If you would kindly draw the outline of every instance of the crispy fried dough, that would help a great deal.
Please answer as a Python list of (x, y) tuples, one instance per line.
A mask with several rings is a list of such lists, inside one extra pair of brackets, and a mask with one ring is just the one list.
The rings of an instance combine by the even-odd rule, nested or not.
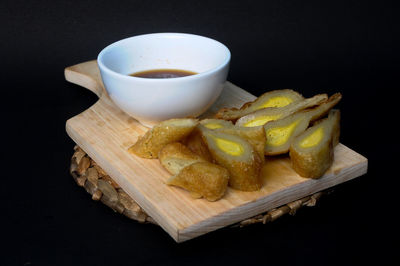
[(160, 150), (158, 157), (161, 164), (167, 171), (174, 175), (178, 174), (182, 169), (191, 164), (198, 162), (204, 162), (204, 159), (198, 155), (194, 153), (183, 144), (178, 142), (174, 142), (166, 145)]
[(304, 177), (317, 179), (324, 175), (325, 171), (329, 169), (332, 164), (334, 156), (333, 152), (334, 144), (337, 140), (337, 131), (339, 127), (340, 116), (340, 112), (336, 111), (331, 111), (328, 117), (315, 125), (309, 128), (304, 132), (296, 137), (291, 144), (290, 151), (290, 156), (293, 169), (300, 175)]
[(241, 137), (248, 141), (260, 155), (260, 159), (264, 162), (264, 148), (266, 141), (265, 130), (261, 127), (253, 127), (249, 128), (236, 126), (229, 121), (218, 119), (205, 119), (201, 120), (199, 124), (189, 137), (183, 142), (189, 149), (203, 158), (208, 161), (213, 162), (212, 157), (205, 142), (204, 141), (201, 136), (201, 131), (206, 129), (209, 130), (209, 129), (224, 133), (236, 135)]
[[(339, 144), (340, 134), (340, 123), (341, 115), (340, 110), (336, 109), (331, 109), (329, 112), (329, 118), (335, 120), (332, 122), (334, 126), (333, 129), (333, 145), (334, 147)], [(326, 120), (323, 119), (320, 119), (316, 121), (311, 125), (314, 126)]]
[(297, 113), (286, 117), (282, 119), (277, 120), (268, 122), (264, 127), (266, 134), (267, 139), (265, 147), (265, 155), (276, 155), (286, 153), (288, 152), (292, 139), (296, 136), (304, 131), (308, 126), (310, 121), (310, 117), (304, 113)]
[(303, 96), (299, 94), (299, 93), (289, 89), (284, 89), (282, 90), (274, 90), (263, 94), (256, 99), (252, 102), (245, 103), (240, 109), (234, 108), (223, 108), (218, 111), (215, 117), (221, 119), (234, 121), (241, 117), (251, 113), (257, 110), (270, 107), (282, 107), (287, 105), (293, 102), (303, 99)]
[(213, 129), (217, 129), (222, 128), (233, 126), (232, 122), (220, 119), (205, 119), (201, 120), (199, 124), (193, 131), (183, 142), (191, 151), (200, 156), (205, 160), (210, 162), (214, 161), (209, 151), (207, 146), (202, 138), (201, 128)]
[(210, 162), (214, 162), (214, 161), (211, 154), (208, 149), (208, 148), (203, 139), (202, 136), (201, 130), (197, 126), (188, 137), (183, 140), (183, 143), (194, 153), (198, 155), (205, 160)]
[(264, 162), (265, 156), (264, 158), (264, 153), (266, 141), (266, 136), (264, 128), (262, 126), (249, 128), (236, 126), (232, 126), (228, 127), (215, 129), (216, 131), (229, 134), (236, 135), (243, 138), (244, 139), (249, 142), (249, 144), (253, 146), (254, 150), (258, 153), (262, 162)]
[(229, 172), (225, 168), (218, 165), (207, 162), (196, 162), (185, 167), (177, 174), (171, 177), (167, 182), (168, 185), (172, 185), (180, 187), (190, 191), (192, 196), (196, 198), (203, 197), (210, 201), (215, 201), (223, 197), (227, 188), (228, 183), (229, 179)]
[(265, 124), (264, 127), (267, 139), (265, 147), (265, 155), (275, 155), (287, 153), (289, 150), (291, 142), (294, 137), (305, 131), (311, 122), (316, 120), (327, 114), (331, 108), (332, 108), (341, 100), (341, 93), (336, 93), (318, 106), (314, 108), (304, 110), (297, 112), (282, 119), (271, 121)]
[(202, 130), (204, 140), (207, 145), (210, 152), (213, 157), (218, 164), (224, 167), (228, 170), (230, 175), (229, 184), (232, 188), (244, 191), (254, 191), (259, 190), (262, 186), (262, 181), (260, 177), (260, 172), (263, 164), (259, 155), (249, 143), (244, 139), (238, 136), (224, 133), (213, 130)]
[(199, 123), (205, 127), (209, 129), (216, 129), (229, 127), (233, 126), (233, 123), (230, 121), (225, 120), (221, 119), (204, 119), (199, 122)]
[(157, 158), (159, 152), (166, 144), (178, 141), (188, 136), (198, 124), (198, 120), (189, 118), (183, 118), (181, 119), (172, 119), (164, 121), (150, 129), (144, 136), (140, 137), (136, 143), (129, 148), (129, 152), (141, 157), (146, 158)]
[(305, 99), (296, 101), (289, 104), (283, 107), (271, 107), (258, 110), (252, 113), (242, 117), (238, 119), (235, 125), (245, 127), (254, 127), (263, 125), (270, 121), (281, 119), (294, 113), (307, 108), (320, 104), (328, 99), (328, 94), (319, 94), (309, 98)]
[(341, 93), (336, 93), (332, 95), (328, 98), (328, 99), (319, 105), (315, 107), (305, 111), (309, 112), (309, 114), (311, 117), (310, 121), (315, 121), (327, 115), (332, 108), (337, 104), (338, 104), (342, 97)]

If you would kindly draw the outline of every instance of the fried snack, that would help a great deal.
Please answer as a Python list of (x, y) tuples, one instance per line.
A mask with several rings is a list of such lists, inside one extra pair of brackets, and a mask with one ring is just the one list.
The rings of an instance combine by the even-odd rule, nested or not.
[(215, 116), (217, 118), (227, 120), (234, 121), (241, 117), (249, 114), (257, 110), (270, 107), (282, 107), (287, 105), (293, 102), (304, 99), (299, 93), (289, 89), (284, 89), (282, 90), (275, 90), (265, 93), (252, 102), (245, 103), (240, 109), (234, 108), (223, 108), (219, 110)]
[(136, 143), (129, 148), (129, 152), (141, 157), (146, 158), (157, 158), (159, 152), (166, 144), (178, 141), (184, 138), (189, 135), (198, 124), (198, 120), (189, 118), (184, 118), (180, 119), (172, 119), (164, 121), (150, 129), (144, 136), (140, 137)]
[(177, 174), (171, 177), (167, 182), (168, 185), (172, 185), (180, 187), (185, 189), (191, 192), (191, 196), (197, 198), (203, 197), (210, 201), (215, 201), (219, 199), (224, 195), (227, 188), (228, 183), (229, 179), (229, 173), (227, 169), (218, 165), (207, 162), (196, 162), (185, 167)]
[[(327, 117), (332, 117), (330, 118), (335, 120), (332, 122), (334, 126), (333, 131), (333, 144), (334, 148), (338, 143), (339, 145), (340, 133), (340, 120), (341, 116), (340, 114), (340, 110), (336, 109), (331, 109), (329, 112), (329, 116)], [(326, 120), (322, 119), (319, 119), (313, 123), (313, 127), (314, 126)]]
[(337, 104), (338, 104), (342, 97), (341, 93), (335, 93), (326, 100), (326, 101), (312, 109), (306, 111), (310, 112), (311, 117), (311, 121), (315, 121), (327, 115), (332, 108)]
[(264, 160), (264, 148), (266, 140), (265, 134), (265, 130), (261, 127), (255, 128), (248, 128), (236, 126), (230, 121), (219, 119), (205, 119), (200, 121), (199, 127), (201, 131), (201, 125), (209, 129), (213, 129), (223, 133), (231, 134), (239, 136), (243, 138), (249, 142), (259, 154), (263, 162)]
[(314, 108), (300, 111), (293, 114), (284, 118), (269, 122), (264, 125), (264, 128), (266, 132), (266, 137), (267, 139), (265, 147), (265, 155), (275, 155), (287, 153), (289, 150), (291, 142), (293, 138), (301, 133), (306, 130), (310, 123), (315, 120), (320, 118), (325, 115), (340, 101), (341, 97), (341, 93), (336, 93), (330, 97), (324, 102), (318, 106)]
[(332, 122), (334, 126), (333, 127), (332, 139), (333, 147), (335, 147), (339, 144), (340, 134), (340, 123), (341, 115), (340, 110), (334, 109), (332, 109), (329, 113), (329, 114), (328, 118), (333, 120), (333, 122)]
[(214, 129), (228, 127), (233, 126), (233, 122), (220, 119), (205, 119), (200, 121), (200, 124), (193, 131), (183, 142), (191, 151), (200, 156), (205, 160), (210, 162), (214, 161), (209, 151), (207, 146), (202, 138), (202, 136), (200, 128), (204, 127), (210, 129)]
[(196, 127), (188, 137), (183, 140), (183, 142), (191, 151), (199, 156), (205, 160), (210, 162), (214, 162), (214, 161), (210, 152), (209, 151), (207, 146), (204, 141), (202, 137), (202, 134), (199, 128), (200, 127)]
[(296, 137), (291, 144), (290, 151), (290, 156), (293, 168), (299, 175), (303, 177), (316, 179), (321, 177), (332, 164), (334, 156), (333, 150), (334, 144), (337, 140), (337, 131), (339, 127), (340, 116), (340, 112), (335, 110), (330, 112), (329, 116)]
[(205, 128), (219, 131), (219, 132), (236, 135), (241, 137), (248, 141), (254, 148), (259, 154), (262, 161), (264, 162), (264, 148), (266, 140), (265, 134), (265, 130), (261, 127), (256, 127), (248, 128), (236, 126), (230, 121), (223, 120), (219, 119), (205, 119), (201, 120), (199, 124), (195, 130), (187, 139), (185, 143), (192, 151), (208, 161), (212, 162), (213, 160), (211, 155), (204, 141), (201, 137), (201, 131), (205, 129)]
[(229, 127), (233, 126), (233, 123), (230, 121), (225, 120), (221, 119), (204, 119), (200, 121), (200, 125), (202, 125), (207, 128), (210, 129), (217, 129), (222, 128)]
[(263, 164), (259, 155), (249, 143), (241, 137), (212, 130), (204, 129), (202, 132), (204, 140), (207, 145), (210, 152), (217, 163), (227, 169), (230, 175), (229, 184), (232, 188), (244, 191), (254, 191), (259, 190), (262, 186), (262, 181), (260, 176), (260, 172)]
[(236, 135), (243, 138), (244, 139), (249, 142), (249, 144), (253, 146), (254, 150), (258, 153), (262, 162), (264, 162), (265, 157), (264, 156), (264, 152), (266, 141), (266, 136), (264, 128), (260, 126), (258, 127), (242, 127), (231, 125), (233, 126), (215, 129), (216, 131), (229, 134)]
[(319, 94), (309, 98), (293, 102), (283, 107), (271, 107), (258, 110), (252, 113), (242, 117), (238, 119), (235, 125), (245, 127), (254, 127), (263, 125), (270, 121), (281, 119), (294, 113), (301, 110), (320, 104), (328, 99), (328, 94)]
[(158, 157), (161, 164), (168, 172), (174, 175), (178, 174), (182, 169), (191, 164), (198, 162), (206, 162), (203, 158), (198, 155), (194, 153), (184, 145), (178, 142), (173, 142), (175, 143), (170, 143), (164, 146), (160, 151)]
[(311, 116), (305, 113), (301, 112), (286, 117), (282, 119), (277, 120), (268, 122), (264, 127), (266, 134), (267, 141), (265, 147), (265, 155), (275, 155), (282, 154), (288, 152), (292, 139), (296, 136), (304, 131), (308, 127), (310, 120)]

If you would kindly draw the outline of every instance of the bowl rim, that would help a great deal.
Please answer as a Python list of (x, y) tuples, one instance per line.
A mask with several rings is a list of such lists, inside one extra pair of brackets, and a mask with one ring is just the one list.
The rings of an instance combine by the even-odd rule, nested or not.
[[(97, 61), (99, 68), (106, 72), (110, 75), (116, 78), (120, 78), (128, 80), (134, 80), (142, 82), (151, 82), (155, 83), (160, 82), (173, 82), (187, 80), (191, 80), (201, 78), (209, 75), (218, 71), (223, 68), (230, 63), (231, 53), (228, 47), (222, 43), (214, 39), (207, 37), (199, 35), (187, 33), (167, 32), (163, 32), (161, 33), (153, 33), (137, 35), (125, 38), (110, 44), (101, 50), (97, 57)], [(133, 38), (143, 37), (150, 36), (156, 36), (154, 35), (163, 36), (178, 36), (189, 37), (202, 38), (220, 44), (226, 51), (227, 56), (223, 62), (217, 66), (206, 71), (199, 73), (193, 75), (175, 78), (156, 79), (137, 77), (122, 74), (110, 69), (104, 64), (102, 60), (105, 53), (112, 48), (116, 46)]]

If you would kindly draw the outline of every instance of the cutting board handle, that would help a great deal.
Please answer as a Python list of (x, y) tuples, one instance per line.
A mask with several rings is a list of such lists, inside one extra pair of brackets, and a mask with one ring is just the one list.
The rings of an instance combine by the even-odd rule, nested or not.
[(106, 93), (97, 64), (97, 60), (92, 60), (86, 62), (75, 65), (65, 68), (64, 73), (66, 80), (70, 82), (81, 86), (88, 89), (96, 94), (99, 98), (103, 95), (106, 95)]

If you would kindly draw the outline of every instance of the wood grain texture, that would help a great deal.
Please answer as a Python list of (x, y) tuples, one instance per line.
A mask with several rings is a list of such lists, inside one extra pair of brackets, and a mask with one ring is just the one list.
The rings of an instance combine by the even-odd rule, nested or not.
[[(194, 199), (185, 191), (179, 188), (168, 186), (164, 183), (171, 175), (160, 165), (159, 160), (143, 159), (128, 153), (127, 149), (136, 142), (137, 138), (148, 130), (113, 104), (104, 89), (99, 72), (96, 61), (89, 61), (65, 69), (65, 76), (68, 81), (82, 86), (94, 92), (99, 96), (99, 100), (92, 106), (82, 113), (68, 120), (66, 124), (66, 130), (70, 137), (94, 160), (168, 233), (178, 242), (184, 241), (237, 222), (266, 211), (365, 174), (368, 162), (366, 158), (340, 143), (335, 149), (335, 158), (331, 169), (320, 179), (316, 180), (303, 178), (296, 174), (292, 168), (288, 157), (268, 158), (262, 173), (264, 186), (258, 192), (241, 192), (229, 188), (225, 196), (217, 202), (209, 202), (203, 199)], [(227, 81), (219, 99), (207, 112), (204, 117), (216, 112), (221, 107), (239, 107), (245, 102), (256, 99), (252, 95)]]

